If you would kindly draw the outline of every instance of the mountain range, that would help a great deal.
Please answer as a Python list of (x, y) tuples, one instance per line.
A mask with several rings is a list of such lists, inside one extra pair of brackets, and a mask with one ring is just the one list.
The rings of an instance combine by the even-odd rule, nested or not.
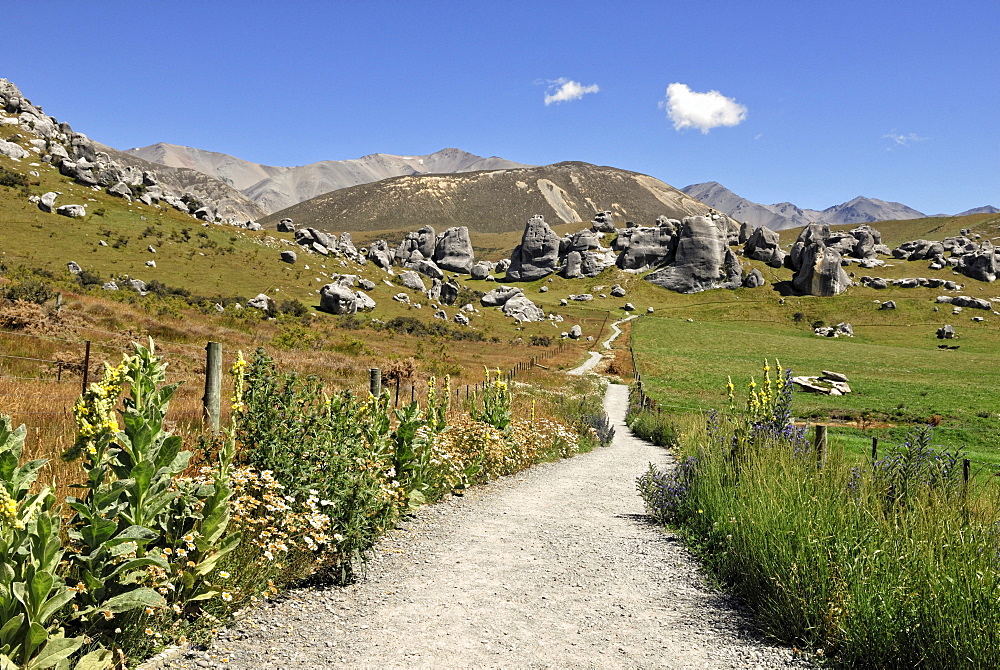
[(331, 191), (404, 175), (459, 173), (474, 171), (528, 167), (524, 165), (495, 156), (486, 158), (453, 148), (447, 148), (424, 156), (404, 156), (380, 153), (371, 154), (357, 159), (321, 161), (298, 167), (284, 167), (263, 165), (221, 153), (165, 143), (159, 143), (145, 147), (129, 149), (126, 153), (144, 160), (175, 168), (187, 168), (215, 178), (240, 191), (266, 215)]
[[(747, 222), (754, 226), (765, 226), (773, 230), (780, 230), (804, 226), (810, 223), (819, 222), (835, 225), (842, 224), (851, 225), (892, 220), (908, 220), (933, 216), (950, 216), (944, 214), (928, 215), (900, 203), (859, 196), (847, 202), (821, 210), (805, 209), (788, 202), (767, 205), (756, 203), (740, 196), (715, 181), (686, 186), (680, 190), (740, 222)], [(964, 211), (953, 216), (962, 216), (971, 214), (1000, 212), (995, 206), (985, 206)]]

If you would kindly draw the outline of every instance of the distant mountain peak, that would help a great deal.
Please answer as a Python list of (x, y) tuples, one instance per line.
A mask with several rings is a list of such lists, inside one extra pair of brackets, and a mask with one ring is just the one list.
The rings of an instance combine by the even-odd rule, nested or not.
[(707, 182), (684, 187), (681, 191), (698, 199), (720, 212), (724, 213), (739, 221), (776, 230), (799, 227), (816, 221), (833, 225), (866, 223), (878, 221), (924, 218), (926, 215), (901, 203), (886, 201), (861, 195), (841, 204), (832, 206), (820, 211), (802, 208), (790, 202), (764, 205), (742, 198), (717, 182)]
[(161, 142), (146, 147), (131, 149), (126, 153), (163, 165), (193, 169), (232, 185), (253, 201), (268, 214), (334, 190), (373, 182), (391, 177), (426, 173), (447, 174), (480, 170), (528, 167), (496, 156), (485, 158), (454, 147), (447, 147), (427, 155), (398, 155), (383, 153), (371, 153), (356, 159), (321, 161), (302, 166), (286, 167), (263, 165), (220, 153)]

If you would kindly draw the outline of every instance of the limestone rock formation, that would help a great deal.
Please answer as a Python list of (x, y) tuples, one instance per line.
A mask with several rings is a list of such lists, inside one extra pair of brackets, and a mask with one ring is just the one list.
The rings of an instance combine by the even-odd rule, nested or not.
[(784, 263), (786, 253), (781, 249), (779, 235), (765, 226), (760, 226), (751, 233), (744, 245), (744, 255), (749, 258), (763, 262), (772, 267), (780, 268)]
[(523, 294), (523, 289), (515, 287), (505, 286), (500, 286), (485, 294), (480, 299), (480, 303), (484, 306), (488, 307), (495, 306), (501, 306), (515, 296)]
[(544, 311), (522, 293), (511, 298), (504, 303), (501, 309), (506, 316), (514, 318), (520, 322), (532, 322), (544, 320), (545, 316)]
[(541, 215), (536, 215), (527, 222), (520, 244), (513, 251), (507, 271), (507, 279), (514, 281), (530, 281), (542, 278), (554, 272), (557, 266), (559, 258), (560, 239), (552, 230)]
[(320, 291), (320, 309), (335, 314), (354, 314), (358, 311), (357, 297), (351, 288), (340, 283), (335, 282), (323, 286)]
[(653, 227), (634, 227), (621, 230), (613, 245), (614, 249), (620, 251), (616, 263), (620, 269), (633, 271), (642, 271), (672, 262), (677, 248), (678, 240), (677, 229), (670, 223)]
[(728, 245), (728, 230), (717, 221), (705, 216), (685, 217), (678, 235), (677, 249), (673, 261), (668, 265), (646, 276), (646, 280), (662, 287), (682, 293), (693, 293), (716, 288), (736, 288), (742, 285), (742, 266)]
[(847, 289), (851, 284), (851, 280), (848, 274), (843, 270), (840, 253), (834, 249), (818, 243), (805, 247), (799, 256), (799, 268), (793, 277), (792, 284), (797, 291), (810, 295), (828, 297), (838, 295)]
[(474, 254), (468, 228), (463, 226), (449, 228), (437, 236), (435, 248), (433, 252), (433, 260), (441, 268), (447, 271), (468, 274), (472, 271), (474, 260)]

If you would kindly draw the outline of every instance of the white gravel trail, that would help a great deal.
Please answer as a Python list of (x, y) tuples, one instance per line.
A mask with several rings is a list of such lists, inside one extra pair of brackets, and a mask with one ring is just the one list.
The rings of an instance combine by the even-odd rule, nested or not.
[(611, 384), (604, 403), (617, 432), (613, 445), (557, 463), (545, 464), (424, 509), (381, 541), (363, 579), (348, 587), (293, 590), (277, 602), (243, 615), (206, 653), (191, 652), (147, 667), (222, 667), (256, 669), (367, 668), (753, 668), (807, 667), (788, 650), (763, 644), (727, 598), (706, 587), (694, 563), (677, 539), (648, 522), (633, 483), (649, 462), (667, 463), (666, 452), (632, 436), (624, 422), (628, 387)]

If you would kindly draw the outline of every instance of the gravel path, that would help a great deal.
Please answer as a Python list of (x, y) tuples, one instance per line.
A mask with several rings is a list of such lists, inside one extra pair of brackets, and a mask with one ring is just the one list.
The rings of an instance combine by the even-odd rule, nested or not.
[(706, 587), (695, 566), (676, 538), (647, 522), (633, 482), (651, 461), (665, 463), (666, 452), (632, 436), (623, 421), (627, 400), (626, 386), (610, 385), (604, 404), (617, 423), (613, 445), (554, 464), (545, 464), (424, 509), (383, 540), (363, 579), (350, 587), (294, 590), (275, 603), (246, 613), (205, 653), (192, 652), (147, 667), (218, 667), (260, 669), (459, 667), (508, 668), (762, 668), (809, 667), (788, 650), (763, 644), (725, 597)]

